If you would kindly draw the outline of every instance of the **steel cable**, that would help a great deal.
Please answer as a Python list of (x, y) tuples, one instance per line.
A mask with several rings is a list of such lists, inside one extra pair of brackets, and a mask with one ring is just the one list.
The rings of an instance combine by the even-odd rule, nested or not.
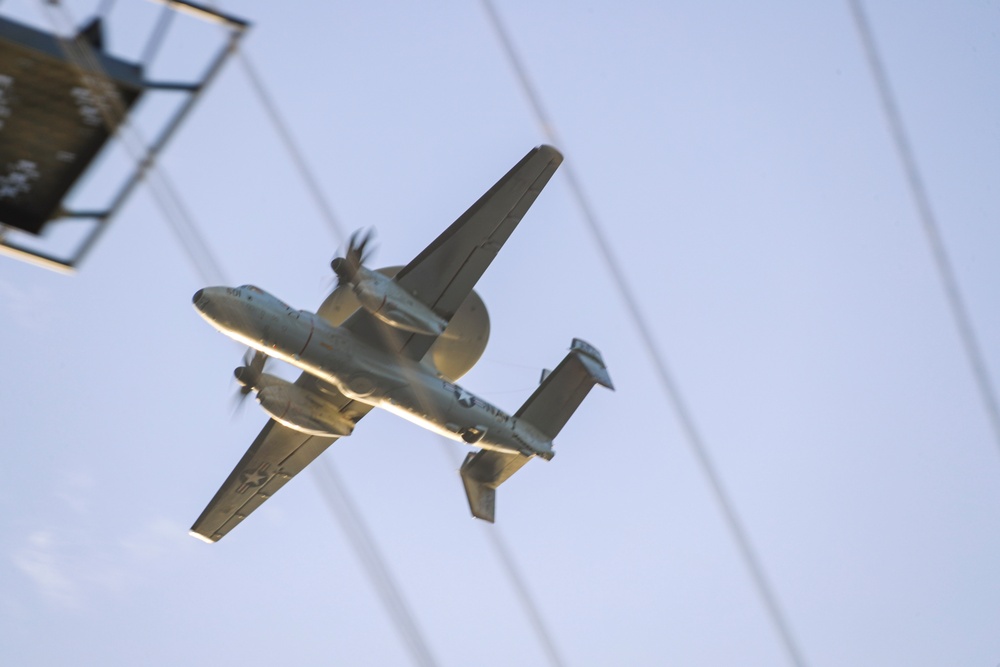
[[(709, 485), (767, 612), (780, 639), (790, 662), (798, 667), (804, 667), (806, 662), (759, 559), (750, 541), (749, 536), (724, 485), (680, 389), (656, 343), (650, 327), (647, 323), (600, 223), (589, 202), (571, 164), (565, 164), (562, 169), (585, 224), (597, 247), (640, 337), (662, 387), (672, 406), (692, 451)], [(482, 0), (482, 4), (493, 29), (545, 136), (556, 145), (561, 145), (552, 122), (541, 102), (541, 97), (533, 85), (506, 29), (491, 0)]]
[(890, 133), (908, 185), (923, 231), (931, 252), (940, 282), (992, 430), (997, 447), (1000, 452), (1000, 409), (987, 366), (944, 243), (915, 155), (889, 82), (887, 73), (878, 52), (874, 35), (860, 0), (847, 0), (876, 87)]

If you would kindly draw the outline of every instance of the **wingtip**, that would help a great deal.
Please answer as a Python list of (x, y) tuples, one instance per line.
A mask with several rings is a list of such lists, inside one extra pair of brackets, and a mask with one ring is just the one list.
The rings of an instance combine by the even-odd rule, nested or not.
[(563, 155), (559, 150), (552, 146), (548, 144), (542, 144), (536, 147), (536, 151), (547, 153), (551, 159), (553, 159), (559, 162), (563, 161)]
[(189, 533), (190, 536), (209, 544), (212, 544), (216, 542), (216, 540), (210, 537), (203, 535), (199, 533), (194, 530), (190, 530)]

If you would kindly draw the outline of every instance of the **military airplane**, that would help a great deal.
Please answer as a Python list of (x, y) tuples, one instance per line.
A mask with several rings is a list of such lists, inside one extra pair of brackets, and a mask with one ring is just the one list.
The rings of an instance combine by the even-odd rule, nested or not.
[[(515, 414), (510, 415), (454, 383), (479, 360), (488, 339), (489, 321), (485, 306), (473, 288), (563, 159), (558, 150), (545, 145), (533, 149), (407, 266), (371, 270), (363, 265), (370, 236), (353, 235), (345, 256), (331, 262), (339, 283), (315, 313), (294, 309), (256, 286), (208, 287), (196, 291), (192, 300), (199, 314), (221, 332), (251, 348), (235, 375), (244, 397), (252, 392), (270, 419), (193, 526), (190, 534), (208, 542), (217, 542), (340, 437), (346, 437), (372, 408), (380, 407), (450, 439), (481, 448), (466, 457), (460, 471), (473, 517), (494, 522), (496, 488), (533, 457), (553, 458), (553, 440), (595, 384), (614, 388), (599, 351), (585, 342), (574, 338), (569, 353), (553, 371), (543, 371), (541, 384)], [(263, 371), (268, 358), (277, 358), (303, 371), (294, 383)]]

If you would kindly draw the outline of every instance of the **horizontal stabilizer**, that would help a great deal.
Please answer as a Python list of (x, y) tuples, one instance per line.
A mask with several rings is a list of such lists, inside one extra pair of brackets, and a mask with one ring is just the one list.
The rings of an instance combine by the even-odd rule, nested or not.
[(581, 339), (573, 339), (570, 351), (554, 371), (545, 375), (541, 384), (515, 415), (519, 419), (525, 420), (548, 437), (554, 439), (596, 383), (613, 390), (613, 385), (603, 360), (598, 350)]
[(460, 473), (467, 495), (471, 512), (475, 517), (493, 523), (495, 516), (495, 498), (496, 488), (529, 461), (531, 457), (520, 454), (510, 454), (487, 450), (468, 454), (461, 468)]

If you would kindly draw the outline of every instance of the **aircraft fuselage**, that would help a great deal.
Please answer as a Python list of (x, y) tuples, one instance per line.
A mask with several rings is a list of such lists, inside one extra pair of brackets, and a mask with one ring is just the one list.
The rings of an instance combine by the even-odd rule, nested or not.
[(282, 360), (334, 386), (348, 398), (389, 411), (451, 439), (502, 452), (553, 457), (552, 442), (530, 424), (504, 412), (469, 392), (441, 377), (428, 366), (381, 350), (365, 343), (344, 328), (332, 326), (316, 314), (294, 309), (255, 286), (234, 287), (212, 287), (199, 290), (193, 297), (194, 305), (202, 316), (224, 334), (271, 356)]

